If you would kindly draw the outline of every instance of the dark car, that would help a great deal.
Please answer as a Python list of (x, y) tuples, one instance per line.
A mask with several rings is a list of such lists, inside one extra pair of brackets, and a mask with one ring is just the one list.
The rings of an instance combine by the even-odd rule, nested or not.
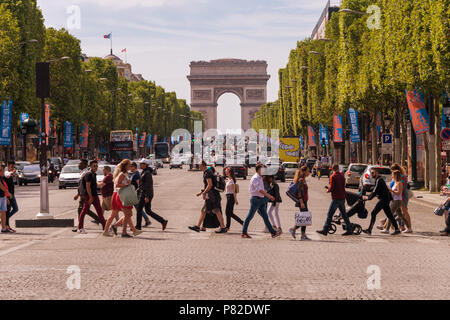
[(224, 168), (223, 174), (225, 177), (225, 172), (226, 168), (231, 168), (234, 172), (236, 177), (238, 178), (242, 178), (245, 180), (247, 180), (248, 172), (248, 167), (245, 165), (239, 165), (235, 164), (237, 165), (228, 165), (225, 167)]
[(311, 173), (313, 170), (314, 165), (315, 165), (317, 160), (315, 159), (309, 159), (306, 161), (306, 165), (309, 169)]
[(31, 184), (29, 183), (35, 183), (40, 184), (40, 166), (38, 165), (28, 165), (30, 166), (25, 166), (23, 170), (19, 175), (19, 186)]

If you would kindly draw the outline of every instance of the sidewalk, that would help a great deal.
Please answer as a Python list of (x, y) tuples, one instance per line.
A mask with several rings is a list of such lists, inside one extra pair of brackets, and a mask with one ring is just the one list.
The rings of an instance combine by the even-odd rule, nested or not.
[(426, 205), (434, 207), (438, 207), (446, 201), (446, 197), (442, 196), (439, 195), (441, 194), (433, 194), (426, 191), (413, 191), (414, 195), (414, 197), (411, 201), (417, 204), (422, 205)]

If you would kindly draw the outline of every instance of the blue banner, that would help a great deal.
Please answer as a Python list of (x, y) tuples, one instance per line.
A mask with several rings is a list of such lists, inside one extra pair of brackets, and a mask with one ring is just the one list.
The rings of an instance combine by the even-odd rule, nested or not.
[(23, 123), (24, 121), (28, 119), (29, 119), (29, 114), (27, 113), (21, 113), (20, 115), (20, 119), (21, 129), (23, 125)]
[(303, 150), (304, 150), (304, 141), (303, 136), (300, 136), (300, 149)]
[(8, 100), (10, 101), (4, 101), (1, 106), (1, 110), (0, 131), (0, 145), (5, 146), (11, 146), (11, 137), (12, 115), (12, 110), (13, 104), (12, 100)]
[(357, 143), (361, 141), (360, 135), (359, 132), (358, 113), (356, 109), (350, 108), (348, 111), (351, 127), (351, 142), (353, 143)]
[(73, 134), (74, 132), (74, 127), (72, 122), (70, 122), (66, 121), (64, 124), (64, 148), (72, 148), (74, 144)]
[(327, 127), (322, 125), (323, 124), (319, 124), (320, 137), (320, 141), (321, 145), (324, 139), (325, 141), (325, 143), (328, 147), (329, 143), (328, 133), (328, 129)]
[(147, 143), (147, 147), (149, 147), (150, 148), (152, 144), (152, 137), (151, 133), (148, 137)]

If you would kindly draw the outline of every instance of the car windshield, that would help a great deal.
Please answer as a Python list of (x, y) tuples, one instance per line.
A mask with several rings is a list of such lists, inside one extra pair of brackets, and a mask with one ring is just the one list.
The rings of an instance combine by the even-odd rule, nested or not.
[(287, 163), (283, 165), (285, 168), (292, 169), (298, 169), (298, 165), (295, 163)]
[(33, 166), (28, 166), (24, 167), (24, 172), (27, 173), (39, 172), (40, 171), (40, 167), (37, 165), (31, 165)]
[(357, 165), (353, 165), (352, 167), (351, 165), (350, 171), (353, 172), (360, 173), (360, 174), (364, 172), (364, 171), (367, 167), (368, 166)]
[(75, 173), (79, 173), (80, 171), (78, 167), (79, 166), (66, 166), (62, 169), (62, 173), (64, 174)]
[(51, 158), (49, 159), (51, 163), (52, 162), (54, 164), (59, 164), (59, 159), (57, 158)]
[(379, 169), (379, 174), (382, 175), (391, 175), (391, 170), (386, 168), (381, 168), (383, 169)]

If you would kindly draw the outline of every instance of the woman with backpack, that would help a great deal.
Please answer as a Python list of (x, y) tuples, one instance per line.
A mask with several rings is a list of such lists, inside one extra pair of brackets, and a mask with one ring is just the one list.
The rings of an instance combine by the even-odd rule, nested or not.
[(239, 205), (237, 197), (239, 190), (238, 186), (236, 183), (236, 177), (234, 171), (230, 168), (226, 168), (225, 173), (228, 179), (226, 186), (226, 198), (227, 196), (226, 213), (227, 220), (226, 227), (227, 231), (230, 231), (231, 221), (232, 218), (240, 224), (243, 225), (244, 221), (234, 214), (234, 209), (235, 205)]
[[(268, 211), (268, 215), (271, 222), (274, 227), (274, 229), (281, 233), (282, 233), (281, 222), (280, 223), (279, 213), (279, 209), (280, 205), (282, 202), (279, 185), (276, 182), (274, 176), (269, 176), (268, 175), (267, 180), (270, 186), (269, 192), (268, 193), (274, 197), (276, 201), (268, 202), (272, 204), (271, 205)], [(273, 214), (273, 212), (275, 215), (275, 220)]]
[[(308, 192), (308, 187), (306, 179), (310, 174), (309, 168), (306, 166), (304, 166), (297, 171), (293, 183), (298, 185), (298, 189), (296, 203), (296, 207), (300, 207), (301, 212), (305, 212), (309, 211), (308, 208), (308, 201), (309, 197)], [(302, 233), (301, 238), (302, 241), (310, 240), (306, 234), (306, 226), (300, 228)], [(296, 239), (296, 232), (300, 227), (295, 226), (289, 230), (293, 238)]]

